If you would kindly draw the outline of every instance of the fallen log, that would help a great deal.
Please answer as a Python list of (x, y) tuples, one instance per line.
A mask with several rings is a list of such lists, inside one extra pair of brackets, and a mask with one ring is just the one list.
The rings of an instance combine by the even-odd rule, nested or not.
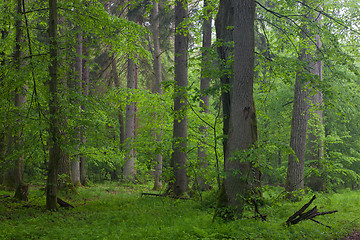
[(305, 211), (311, 204), (316, 198), (316, 195), (314, 195), (311, 200), (307, 203), (299, 210), (287, 219), (286, 224), (288, 226), (296, 224), (304, 220), (310, 220), (317, 223), (325, 226), (329, 228), (332, 228), (314, 219), (316, 216), (330, 214), (338, 212), (337, 210), (325, 212), (318, 212), (317, 206), (306, 212)]
[(66, 202), (59, 198), (57, 198), (57, 203), (62, 207), (70, 208), (74, 208), (74, 206)]

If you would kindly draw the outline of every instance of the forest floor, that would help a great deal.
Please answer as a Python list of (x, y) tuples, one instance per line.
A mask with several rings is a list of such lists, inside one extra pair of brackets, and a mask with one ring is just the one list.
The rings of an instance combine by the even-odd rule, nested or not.
[(343, 240), (360, 240), (360, 231), (355, 231), (357, 232), (354, 232), (347, 236), (343, 238), (341, 239)]
[(61, 208), (56, 212), (45, 211), (45, 192), (38, 187), (30, 187), (29, 202), (16, 202), (10, 197), (5, 197), (13, 193), (0, 190), (0, 239), (126, 239), (167, 239), (171, 240), (178, 239), (359, 239), (359, 233), (354, 233), (354, 229), (360, 229), (360, 193), (356, 191), (345, 190), (339, 193), (318, 194), (311, 207), (317, 206), (320, 212), (339, 210), (334, 214), (319, 216), (315, 219), (330, 227), (324, 226), (311, 221), (302, 221), (298, 224), (287, 227), (285, 223), (287, 219), (311, 199), (313, 194), (304, 195), (302, 200), (298, 202), (291, 202), (283, 200), (280, 188), (266, 187), (264, 194), (264, 200), (260, 210), (262, 214), (267, 215), (267, 221), (261, 221), (253, 218), (254, 214), (252, 207), (247, 208), (243, 219), (228, 222), (220, 219), (213, 221), (214, 209), (216, 202), (216, 192), (205, 192), (193, 200), (185, 200), (151, 196), (141, 196), (141, 192), (152, 192), (149, 185), (137, 185), (117, 183), (108, 183), (79, 188), (77, 194), (60, 194), (61, 198), (74, 206), (74, 208)]

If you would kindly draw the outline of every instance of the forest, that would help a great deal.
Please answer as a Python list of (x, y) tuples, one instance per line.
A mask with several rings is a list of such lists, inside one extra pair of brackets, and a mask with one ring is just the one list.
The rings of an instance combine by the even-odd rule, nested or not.
[(62, 0), (3, 0), (0, 6), (0, 239), (355, 239), (360, 238), (360, 131), (357, 120), (360, 114), (360, 3), (356, 0)]

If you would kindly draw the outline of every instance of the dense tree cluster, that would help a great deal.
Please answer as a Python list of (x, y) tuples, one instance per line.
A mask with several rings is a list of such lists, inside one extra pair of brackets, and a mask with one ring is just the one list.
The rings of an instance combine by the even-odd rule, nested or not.
[(47, 209), (57, 209), (57, 189), (76, 191), (76, 187), (99, 181), (153, 181), (155, 189), (177, 197), (214, 188), (219, 190), (219, 208), (226, 207), (240, 217), (245, 205), (252, 199), (261, 196), (262, 184), (282, 185), (290, 196), (308, 187), (317, 192), (346, 187), (358, 188), (360, 172), (360, 131), (357, 123), (359, 103), (359, 10), (357, 1), (307, 0), (298, 1), (288, 0), (211, 0), (197, 1), (185, 0), (167, 1), (163, 0), (141, 1), (90, 0), (62, 1), (15, 0), (0, 2), (0, 113), (0, 181), (3, 186), (12, 189), (47, 178)]

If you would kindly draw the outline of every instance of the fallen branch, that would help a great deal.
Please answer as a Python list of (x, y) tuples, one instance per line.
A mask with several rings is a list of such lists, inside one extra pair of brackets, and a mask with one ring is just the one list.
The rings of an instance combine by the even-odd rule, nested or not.
[(74, 206), (66, 202), (59, 198), (57, 198), (57, 203), (62, 207), (70, 208), (74, 208)]
[(296, 224), (304, 220), (310, 220), (327, 227), (330, 228), (332, 228), (314, 219), (316, 216), (330, 214), (337, 212), (337, 210), (325, 212), (318, 212), (317, 206), (306, 212), (305, 211), (311, 204), (316, 198), (316, 196), (314, 195), (311, 200), (307, 203), (299, 210), (291, 216), (290, 216), (286, 222), (287, 227), (288, 226)]

